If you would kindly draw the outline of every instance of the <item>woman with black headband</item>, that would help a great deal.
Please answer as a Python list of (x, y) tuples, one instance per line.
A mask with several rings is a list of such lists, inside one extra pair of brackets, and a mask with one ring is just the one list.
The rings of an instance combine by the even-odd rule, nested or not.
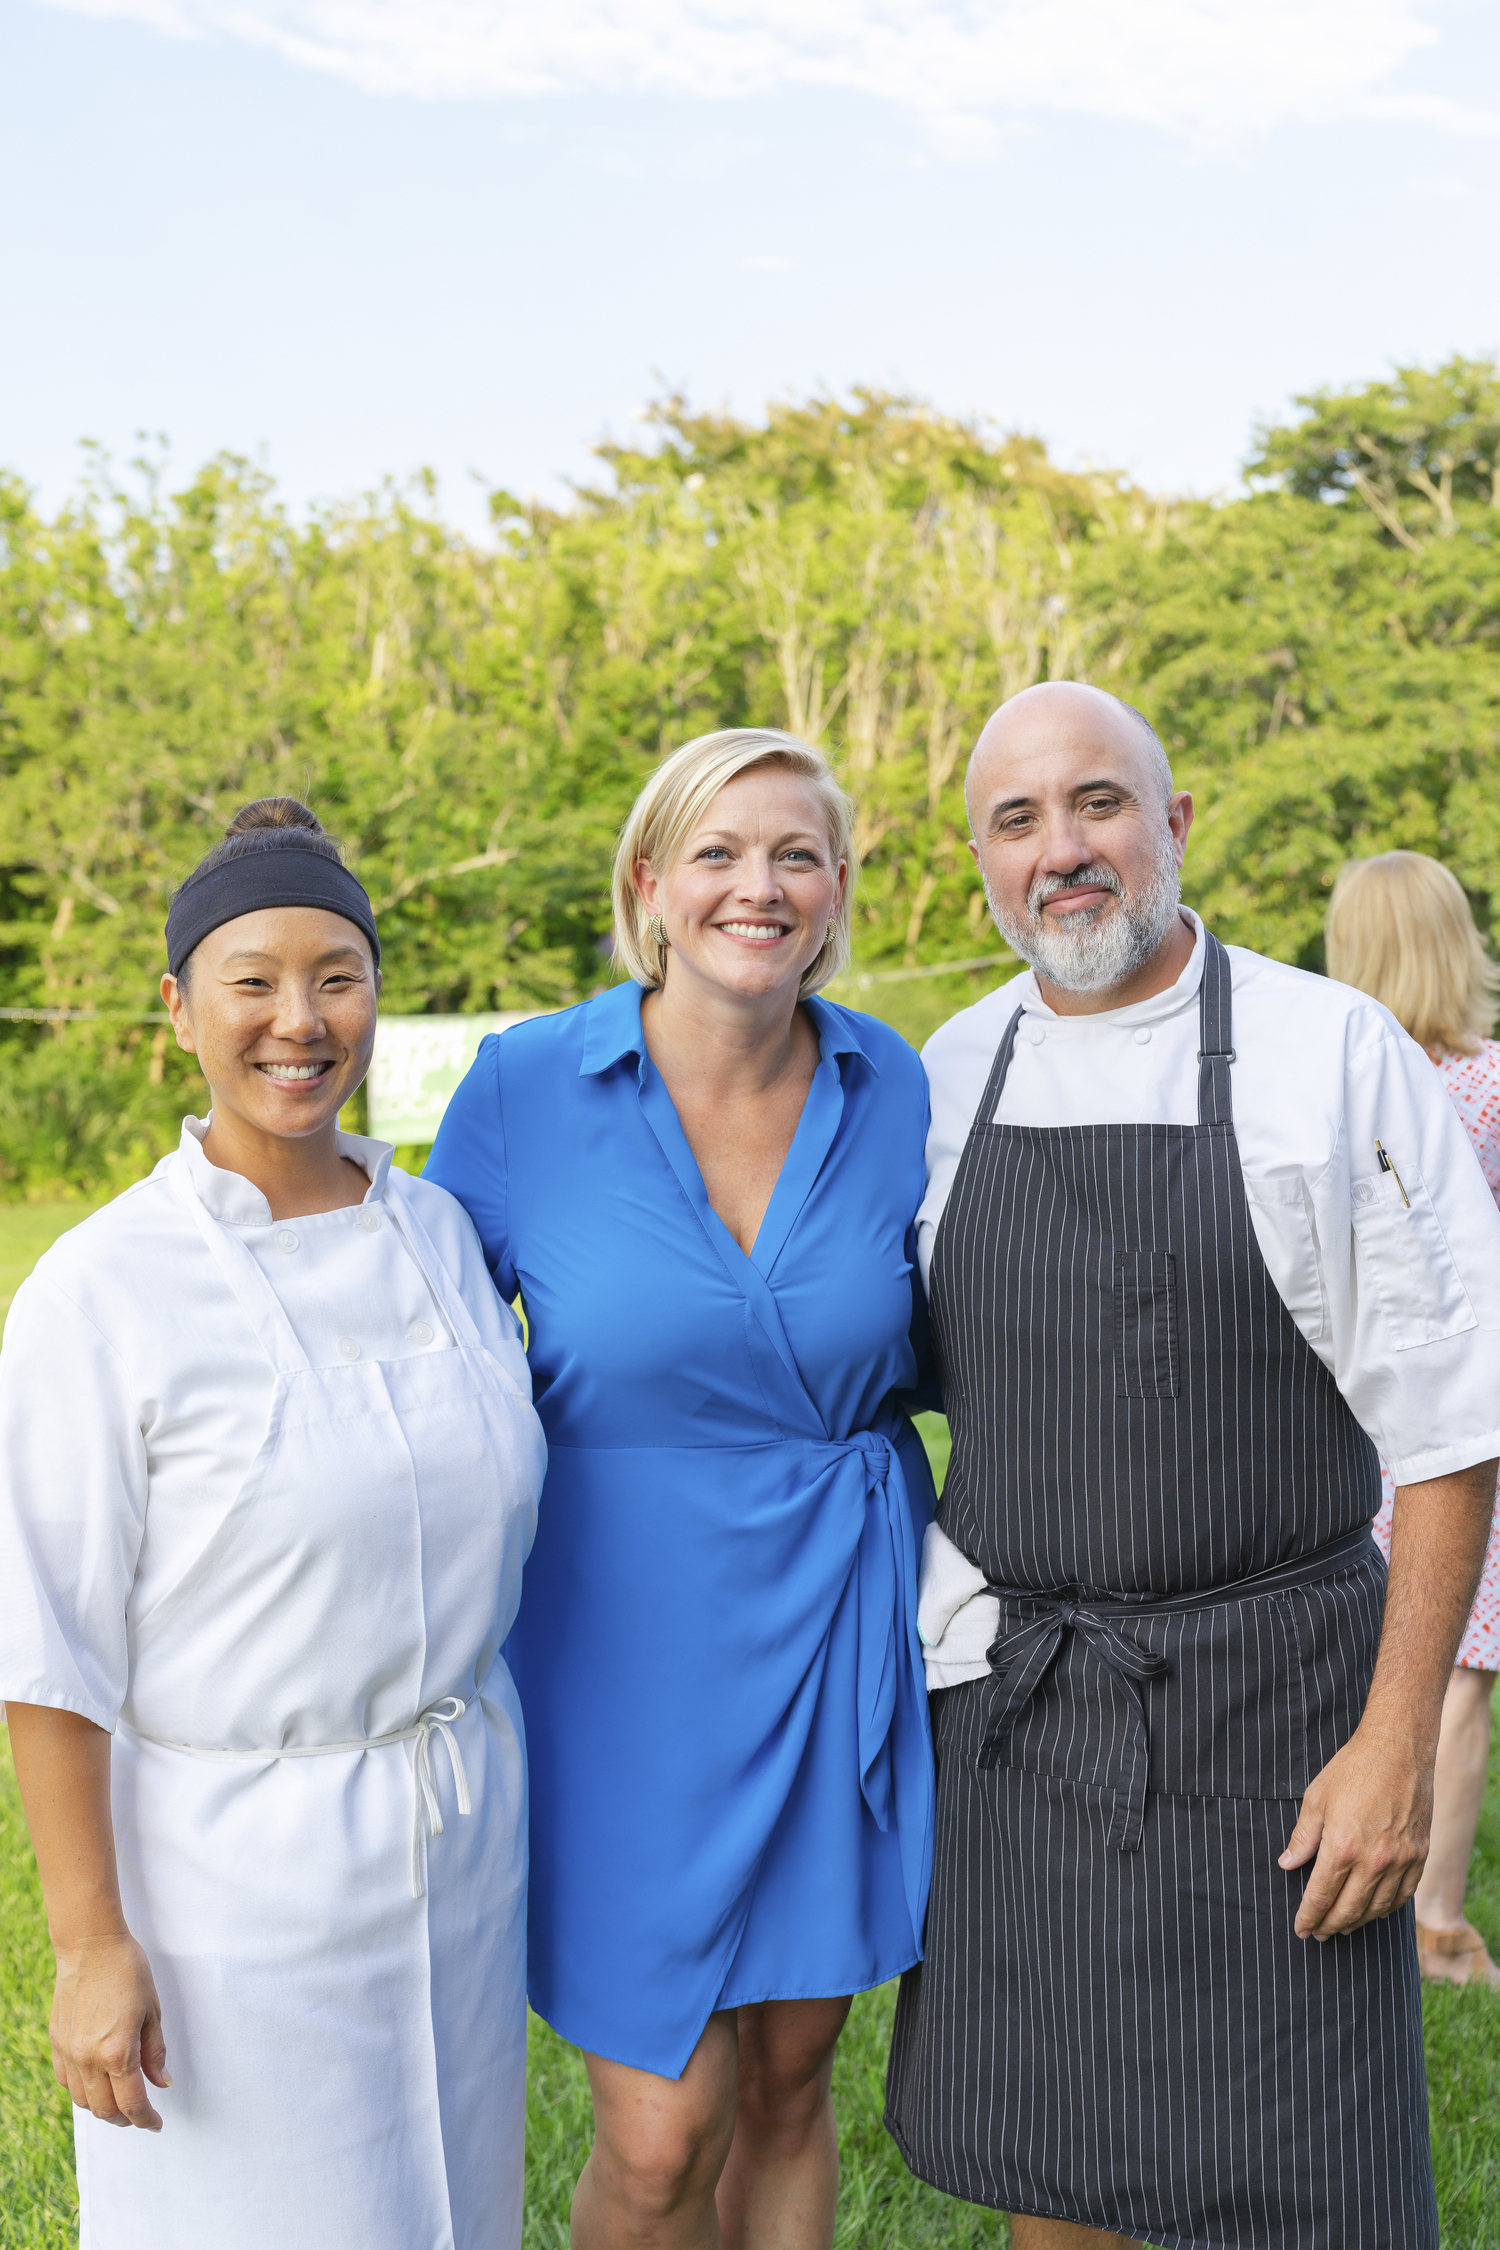
[(163, 990), (180, 1045), (199, 1058), (213, 1104), (153, 1174), (55, 1244), (15, 1300), (0, 1361), (0, 1678), (57, 1955), (53, 2061), (75, 2104), (83, 2239), (95, 2249), (510, 2250), (519, 2243), (524, 2092), (525, 1761), (516, 1696), (499, 1651), (517, 1604), (545, 1455), (523, 1352), (466, 1214), (445, 1191), (391, 1169), (389, 1148), (338, 1131), (338, 1110), (365, 1077), (374, 1038), (381, 948), (368, 898), (310, 812), (286, 799), (249, 805), (172, 902)]

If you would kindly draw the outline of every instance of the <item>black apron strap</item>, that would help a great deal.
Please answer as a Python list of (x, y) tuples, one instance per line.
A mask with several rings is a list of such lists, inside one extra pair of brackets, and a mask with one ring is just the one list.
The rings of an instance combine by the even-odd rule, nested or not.
[(1225, 947), (1204, 927), (1205, 958), (1200, 988), (1199, 1125), (1228, 1127), (1233, 1121), (1230, 1067), (1234, 1061), (1231, 977)]
[(976, 1148), (982, 1145), (1002, 1093), (1014, 1051), (1017, 1034), (1024, 1007), (1018, 1004), (1011, 1014), (976, 1109), (957, 1164), (952, 1185), (937, 1227), (929, 1272), (935, 1272), (943, 1255), (955, 1210), (959, 1207), (975, 1157)]
[(994, 1060), (984, 1091), (974, 1115), (969, 1138), (973, 1139), (992, 1121), (1004, 1087), (1013, 1055), (1020, 1021), (1025, 1011), (1023, 1006), (1018, 1006), (1011, 1015)]

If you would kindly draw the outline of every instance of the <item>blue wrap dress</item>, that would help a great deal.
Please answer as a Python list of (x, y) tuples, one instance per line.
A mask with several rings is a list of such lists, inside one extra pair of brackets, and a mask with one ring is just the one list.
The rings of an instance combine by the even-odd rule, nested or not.
[(630, 983), (487, 1040), (449, 1107), (426, 1171), (470, 1211), (502, 1297), (524, 1300), (536, 1406), (549, 1444), (540, 1520), (507, 1653), (525, 1714), (531, 1777), (529, 1995), (536, 2012), (583, 2049), (671, 2078), (681, 2075), (712, 2011), (753, 2002), (852, 1993), (888, 1979), (919, 1960), (933, 1833), (933, 1782), (917, 1605), (918, 1557), (934, 1499), (924, 1451), (896, 1396), (914, 1385), (925, 1311), (915, 1278), (914, 1215), (923, 1192), (928, 1095), (918, 1056), (887, 1026), (815, 998), (805, 1004), (820, 1038), (820, 1063), (750, 1256), (712, 1210), (674, 1105), (641, 1037), (641, 987)]

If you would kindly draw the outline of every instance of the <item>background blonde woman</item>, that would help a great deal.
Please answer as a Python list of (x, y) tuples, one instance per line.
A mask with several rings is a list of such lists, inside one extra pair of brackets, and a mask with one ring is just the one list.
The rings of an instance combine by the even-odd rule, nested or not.
[[(1346, 865), (1335, 884), (1327, 919), (1327, 967), (1331, 977), (1365, 991), (1386, 1005), (1429, 1056), (1440, 1074), (1473, 1143), (1491, 1191), (1500, 1203), (1500, 1044), (1490, 1038), (1500, 974), (1487, 958), (1464, 893), (1450, 871), (1421, 853), (1395, 851)], [(1431, 1850), (1415, 1900), (1422, 1973), (1435, 1980), (1500, 1986), (1500, 1971), (1464, 1913), (1465, 1889), (1487, 1773), (1492, 1693), (1500, 1663), (1500, 1514), (1497, 1510), (1482, 1580), (1445, 1701), (1436, 1768)], [(1383, 1468), (1384, 1499), (1373, 1531), (1388, 1557), (1394, 1490), (1389, 1470)]]

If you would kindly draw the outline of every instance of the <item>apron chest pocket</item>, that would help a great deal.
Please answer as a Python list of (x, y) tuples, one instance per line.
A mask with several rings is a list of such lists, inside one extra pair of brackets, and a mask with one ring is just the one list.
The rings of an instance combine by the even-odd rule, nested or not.
[(1180, 1393), (1176, 1264), (1173, 1254), (1152, 1252), (1114, 1258), (1112, 1269), (1114, 1390), (1117, 1397), (1145, 1399), (1177, 1397)]

